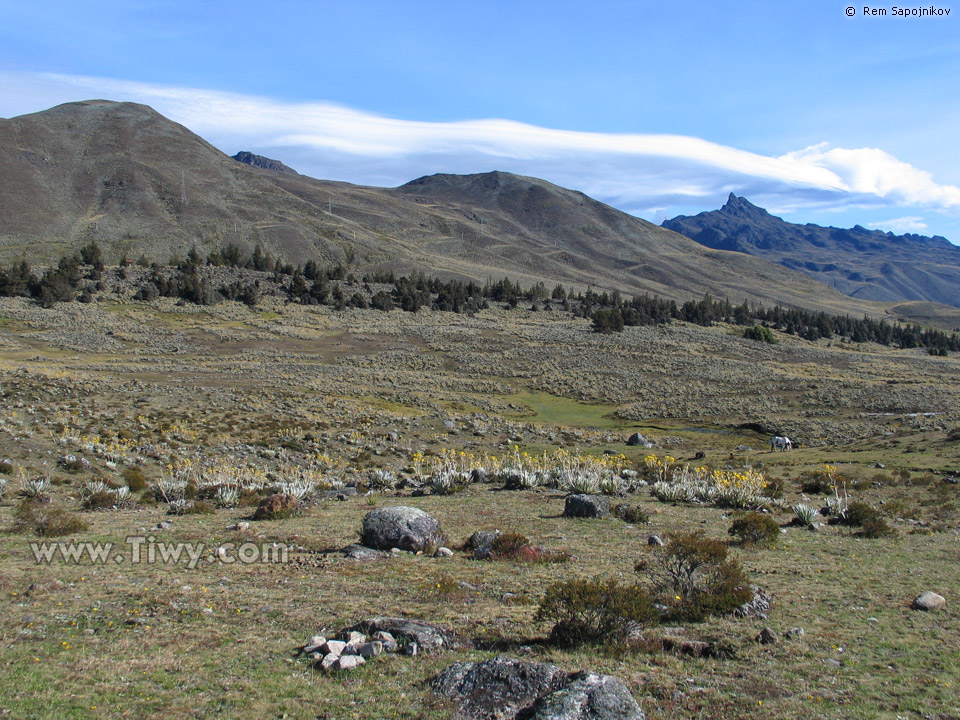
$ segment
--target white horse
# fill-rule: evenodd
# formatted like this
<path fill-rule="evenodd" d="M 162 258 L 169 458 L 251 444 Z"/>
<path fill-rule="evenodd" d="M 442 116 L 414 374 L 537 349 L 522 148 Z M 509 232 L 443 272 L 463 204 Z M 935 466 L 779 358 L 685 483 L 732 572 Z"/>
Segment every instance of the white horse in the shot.
<path fill-rule="evenodd" d="M 787 436 L 775 436 L 770 440 L 771 452 L 776 450 L 785 451 L 790 450 L 794 447 L 792 442 Z"/>

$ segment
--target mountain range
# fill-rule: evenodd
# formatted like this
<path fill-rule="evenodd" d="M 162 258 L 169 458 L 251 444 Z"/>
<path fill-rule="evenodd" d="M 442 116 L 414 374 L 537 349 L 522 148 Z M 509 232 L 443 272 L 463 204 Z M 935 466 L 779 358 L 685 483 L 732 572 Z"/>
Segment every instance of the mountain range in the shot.
<path fill-rule="evenodd" d="M 709 293 L 736 302 L 780 303 L 830 312 L 881 315 L 889 310 L 870 301 L 875 297 L 849 297 L 790 268 L 750 254 L 714 248 L 622 212 L 582 194 L 539 179 L 498 172 L 469 175 L 429 175 L 395 188 L 366 187 L 305 177 L 280 162 L 242 151 L 232 158 L 187 129 L 144 105 L 95 100 L 66 104 L 38 113 L 0 120 L 0 263 L 23 259 L 40 266 L 95 240 L 104 251 L 108 262 L 144 255 L 154 261 L 184 256 L 193 246 L 206 253 L 233 243 L 248 251 L 256 246 L 290 262 L 348 263 L 355 270 L 423 271 L 437 275 L 482 281 L 507 276 L 526 285 L 539 281 L 634 294 L 647 292 L 683 302 Z M 899 305 L 896 314 L 909 318 L 912 308 Z"/>
<path fill-rule="evenodd" d="M 722 208 L 690 217 L 680 216 L 664 222 L 663 227 L 681 233 L 707 247 L 744 253 L 769 260 L 803 273 L 853 297 L 881 302 L 928 301 L 960 306 L 960 249 L 941 236 L 929 237 L 912 234 L 900 235 L 856 226 L 850 229 L 788 223 L 732 193 Z"/>

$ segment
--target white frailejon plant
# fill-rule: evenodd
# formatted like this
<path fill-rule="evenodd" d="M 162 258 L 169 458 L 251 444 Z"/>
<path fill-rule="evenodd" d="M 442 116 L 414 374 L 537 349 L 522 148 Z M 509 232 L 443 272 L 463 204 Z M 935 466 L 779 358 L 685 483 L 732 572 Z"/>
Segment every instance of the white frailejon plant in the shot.
<path fill-rule="evenodd" d="M 2 499 L 5 494 L 8 483 L 7 478 L 0 477 L 0 499 Z"/>
<path fill-rule="evenodd" d="M 131 492 L 129 486 L 123 485 L 112 490 L 112 493 L 117 497 L 118 503 L 122 503 L 130 499 Z"/>
<path fill-rule="evenodd" d="M 173 501 L 183 499 L 186 492 L 187 483 L 186 480 L 167 478 L 162 478 L 157 483 L 152 484 L 152 491 L 156 500 L 170 503 Z"/>
<path fill-rule="evenodd" d="M 662 502 L 688 502 L 693 499 L 690 494 L 688 487 L 684 484 L 675 484 L 664 481 L 657 481 L 651 486 L 651 494 L 658 500 Z"/>
<path fill-rule="evenodd" d="M 292 480 L 294 481 L 282 482 L 278 485 L 280 492 L 289 495 L 299 502 L 306 500 L 316 492 L 317 487 L 314 482 L 306 480 Z"/>
<path fill-rule="evenodd" d="M 110 486 L 105 482 L 101 480 L 92 480 L 87 482 L 84 491 L 87 496 L 111 492 Z"/>
<path fill-rule="evenodd" d="M 367 484 L 371 489 L 380 490 L 390 490 L 395 488 L 398 484 L 399 480 L 397 476 L 392 470 L 386 469 L 374 469 L 368 473 L 367 480 Z"/>
<path fill-rule="evenodd" d="M 628 490 L 629 486 L 628 481 L 618 476 L 606 473 L 602 476 L 598 483 L 598 489 L 602 494 L 611 496 L 623 494 Z"/>
<path fill-rule="evenodd" d="M 183 515 L 191 504 L 191 501 L 182 498 L 173 500 L 168 503 L 168 514 L 173 515 Z"/>
<path fill-rule="evenodd" d="M 50 481 L 48 476 L 38 476 L 33 478 L 21 477 L 21 483 L 20 493 L 22 496 L 39 500 L 46 498 L 48 492 L 50 488 Z"/>
<path fill-rule="evenodd" d="M 214 500 L 217 507 L 222 508 L 233 508 L 237 506 L 239 502 L 240 492 L 239 487 L 228 485 L 219 486 Z"/>
<path fill-rule="evenodd" d="M 819 515 L 819 511 L 803 503 L 796 503 L 791 509 L 796 519 L 801 525 L 806 527 L 811 526 L 815 523 L 816 519 Z"/>

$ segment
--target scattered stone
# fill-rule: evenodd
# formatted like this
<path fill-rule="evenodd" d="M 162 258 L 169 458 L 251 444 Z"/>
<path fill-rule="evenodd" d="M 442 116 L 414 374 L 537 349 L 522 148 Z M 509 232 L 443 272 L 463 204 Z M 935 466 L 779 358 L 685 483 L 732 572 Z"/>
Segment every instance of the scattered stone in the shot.
<path fill-rule="evenodd" d="M 362 665 L 366 662 L 364 658 L 358 655 L 342 655 L 333 663 L 332 668 L 338 670 L 351 670 Z"/>
<path fill-rule="evenodd" d="M 327 643 L 327 639 L 323 636 L 318 635 L 313 637 L 306 642 L 302 648 L 302 652 L 306 654 L 316 653 L 321 650 L 323 646 Z"/>
<path fill-rule="evenodd" d="M 326 655 L 320 660 L 319 665 L 322 670 L 330 670 L 339 659 L 339 656 L 331 653 Z"/>
<path fill-rule="evenodd" d="M 405 655 L 412 656 L 416 656 L 419 651 L 419 646 L 417 642 L 410 642 L 404 646 L 403 650 Z"/>
<path fill-rule="evenodd" d="M 828 658 L 824 660 L 826 664 L 836 667 L 842 667 L 842 662 L 832 658 Z"/>
<path fill-rule="evenodd" d="M 938 594 L 930 591 L 927 591 L 917 596 L 911 604 L 911 608 L 916 610 L 931 611 L 936 611 L 942 609 L 946 604 L 945 598 Z"/>
<path fill-rule="evenodd" d="M 653 534 L 648 537 L 647 542 L 649 546 L 664 546 L 665 544 L 663 539 L 657 534 Z"/>
<path fill-rule="evenodd" d="M 374 560 L 388 557 L 387 553 L 354 543 L 345 547 L 341 551 L 345 557 L 362 561 Z"/>
<path fill-rule="evenodd" d="M 437 549 L 433 557 L 454 557 L 454 552 L 450 549 L 446 547 L 441 547 Z"/>
<path fill-rule="evenodd" d="M 601 495 L 575 494 L 566 497 L 563 515 L 567 517 L 592 518 L 603 518 L 609 516 L 610 512 L 610 501 L 609 497 Z"/>
<path fill-rule="evenodd" d="M 378 641 L 372 641 L 361 644 L 357 648 L 357 654 L 365 658 L 369 658 L 378 656 L 384 652 L 384 646 L 382 642 Z"/>
<path fill-rule="evenodd" d="M 365 634 L 353 630 L 349 630 L 341 634 L 341 636 L 348 646 L 357 646 L 366 642 L 367 638 Z"/>
<path fill-rule="evenodd" d="M 327 640 L 318 650 L 326 654 L 332 654 L 338 656 L 342 654 L 347 645 L 345 642 L 338 640 Z"/>
<path fill-rule="evenodd" d="M 784 633 L 784 638 L 790 640 L 798 640 L 803 638 L 805 634 L 804 628 L 800 627 L 796 627 L 788 630 Z"/>
<path fill-rule="evenodd" d="M 776 644 L 778 641 L 778 636 L 776 632 L 769 627 L 764 627 L 758 635 L 754 639 L 754 641 L 763 644 Z"/>
<path fill-rule="evenodd" d="M 371 511 L 363 518 L 361 544 L 372 548 L 386 550 L 395 548 L 414 552 L 423 551 L 425 547 L 432 545 L 442 534 L 438 521 L 427 513 L 417 508 L 402 506 L 392 506 Z"/>

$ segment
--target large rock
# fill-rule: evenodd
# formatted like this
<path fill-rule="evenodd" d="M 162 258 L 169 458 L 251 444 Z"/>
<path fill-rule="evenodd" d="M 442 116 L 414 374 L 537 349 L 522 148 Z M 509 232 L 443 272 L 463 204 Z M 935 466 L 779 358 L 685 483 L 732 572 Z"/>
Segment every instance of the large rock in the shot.
<path fill-rule="evenodd" d="M 568 674 L 552 664 L 520 661 L 501 656 L 479 663 L 472 662 L 454 663 L 431 681 L 434 692 L 457 703 L 458 707 L 453 720 L 644 720 L 644 714 L 623 683 L 613 677 L 587 672 Z"/>
<path fill-rule="evenodd" d="M 453 699 L 459 706 L 453 720 L 512 720 L 521 711 L 532 706 L 539 698 L 560 688 L 565 684 L 568 676 L 555 665 L 543 663 L 527 663 L 503 657 L 496 657 L 480 663 L 470 662 L 455 663 L 436 676 L 432 682 L 433 691 L 443 697 Z"/>
<path fill-rule="evenodd" d="M 451 649 L 470 647 L 471 643 L 452 631 L 423 621 L 400 618 L 377 617 L 361 621 L 355 625 L 345 629 L 342 633 L 354 631 L 362 633 L 368 637 L 377 637 L 377 633 L 386 633 L 389 638 L 401 645 L 416 643 L 419 652 L 436 653 Z"/>
<path fill-rule="evenodd" d="M 563 516 L 570 517 L 595 518 L 601 518 L 609 516 L 610 512 L 610 499 L 602 495 L 575 494 L 567 496 Z"/>
<path fill-rule="evenodd" d="M 911 607 L 916 610 L 933 611 L 939 610 L 946 606 L 946 601 L 944 597 L 931 591 L 927 591 L 917 596 L 912 603 Z"/>
<path fill-rule="evenodd" d="M 596 674 L 584 671 L 570 676 L 568 683 L 563 687 L 539 699 L 529 714 L 524 713 L 525 720 L 645 720 L 645 715 L 624 684 L 612 676 Z"/>
<path fill-rule="evenodd" d="M 629 446 L 638 446 L 646 448 L 650 448 L 654 445 L 646 439 L 643 435 L 638 432 L 632 435 L 627 439 L 626 444 Z"/>
<path fill-rule="evenodd" d="M 361 543 L 368 547 L 384 550 L 397 549 L 415 552 L 421 551 L 431 545 L 442 545 L 443 536 L 438 521 L 427 513 L 417 508 L 402 506 L 395 506 L 373 510 L 363 518 Z"/>

